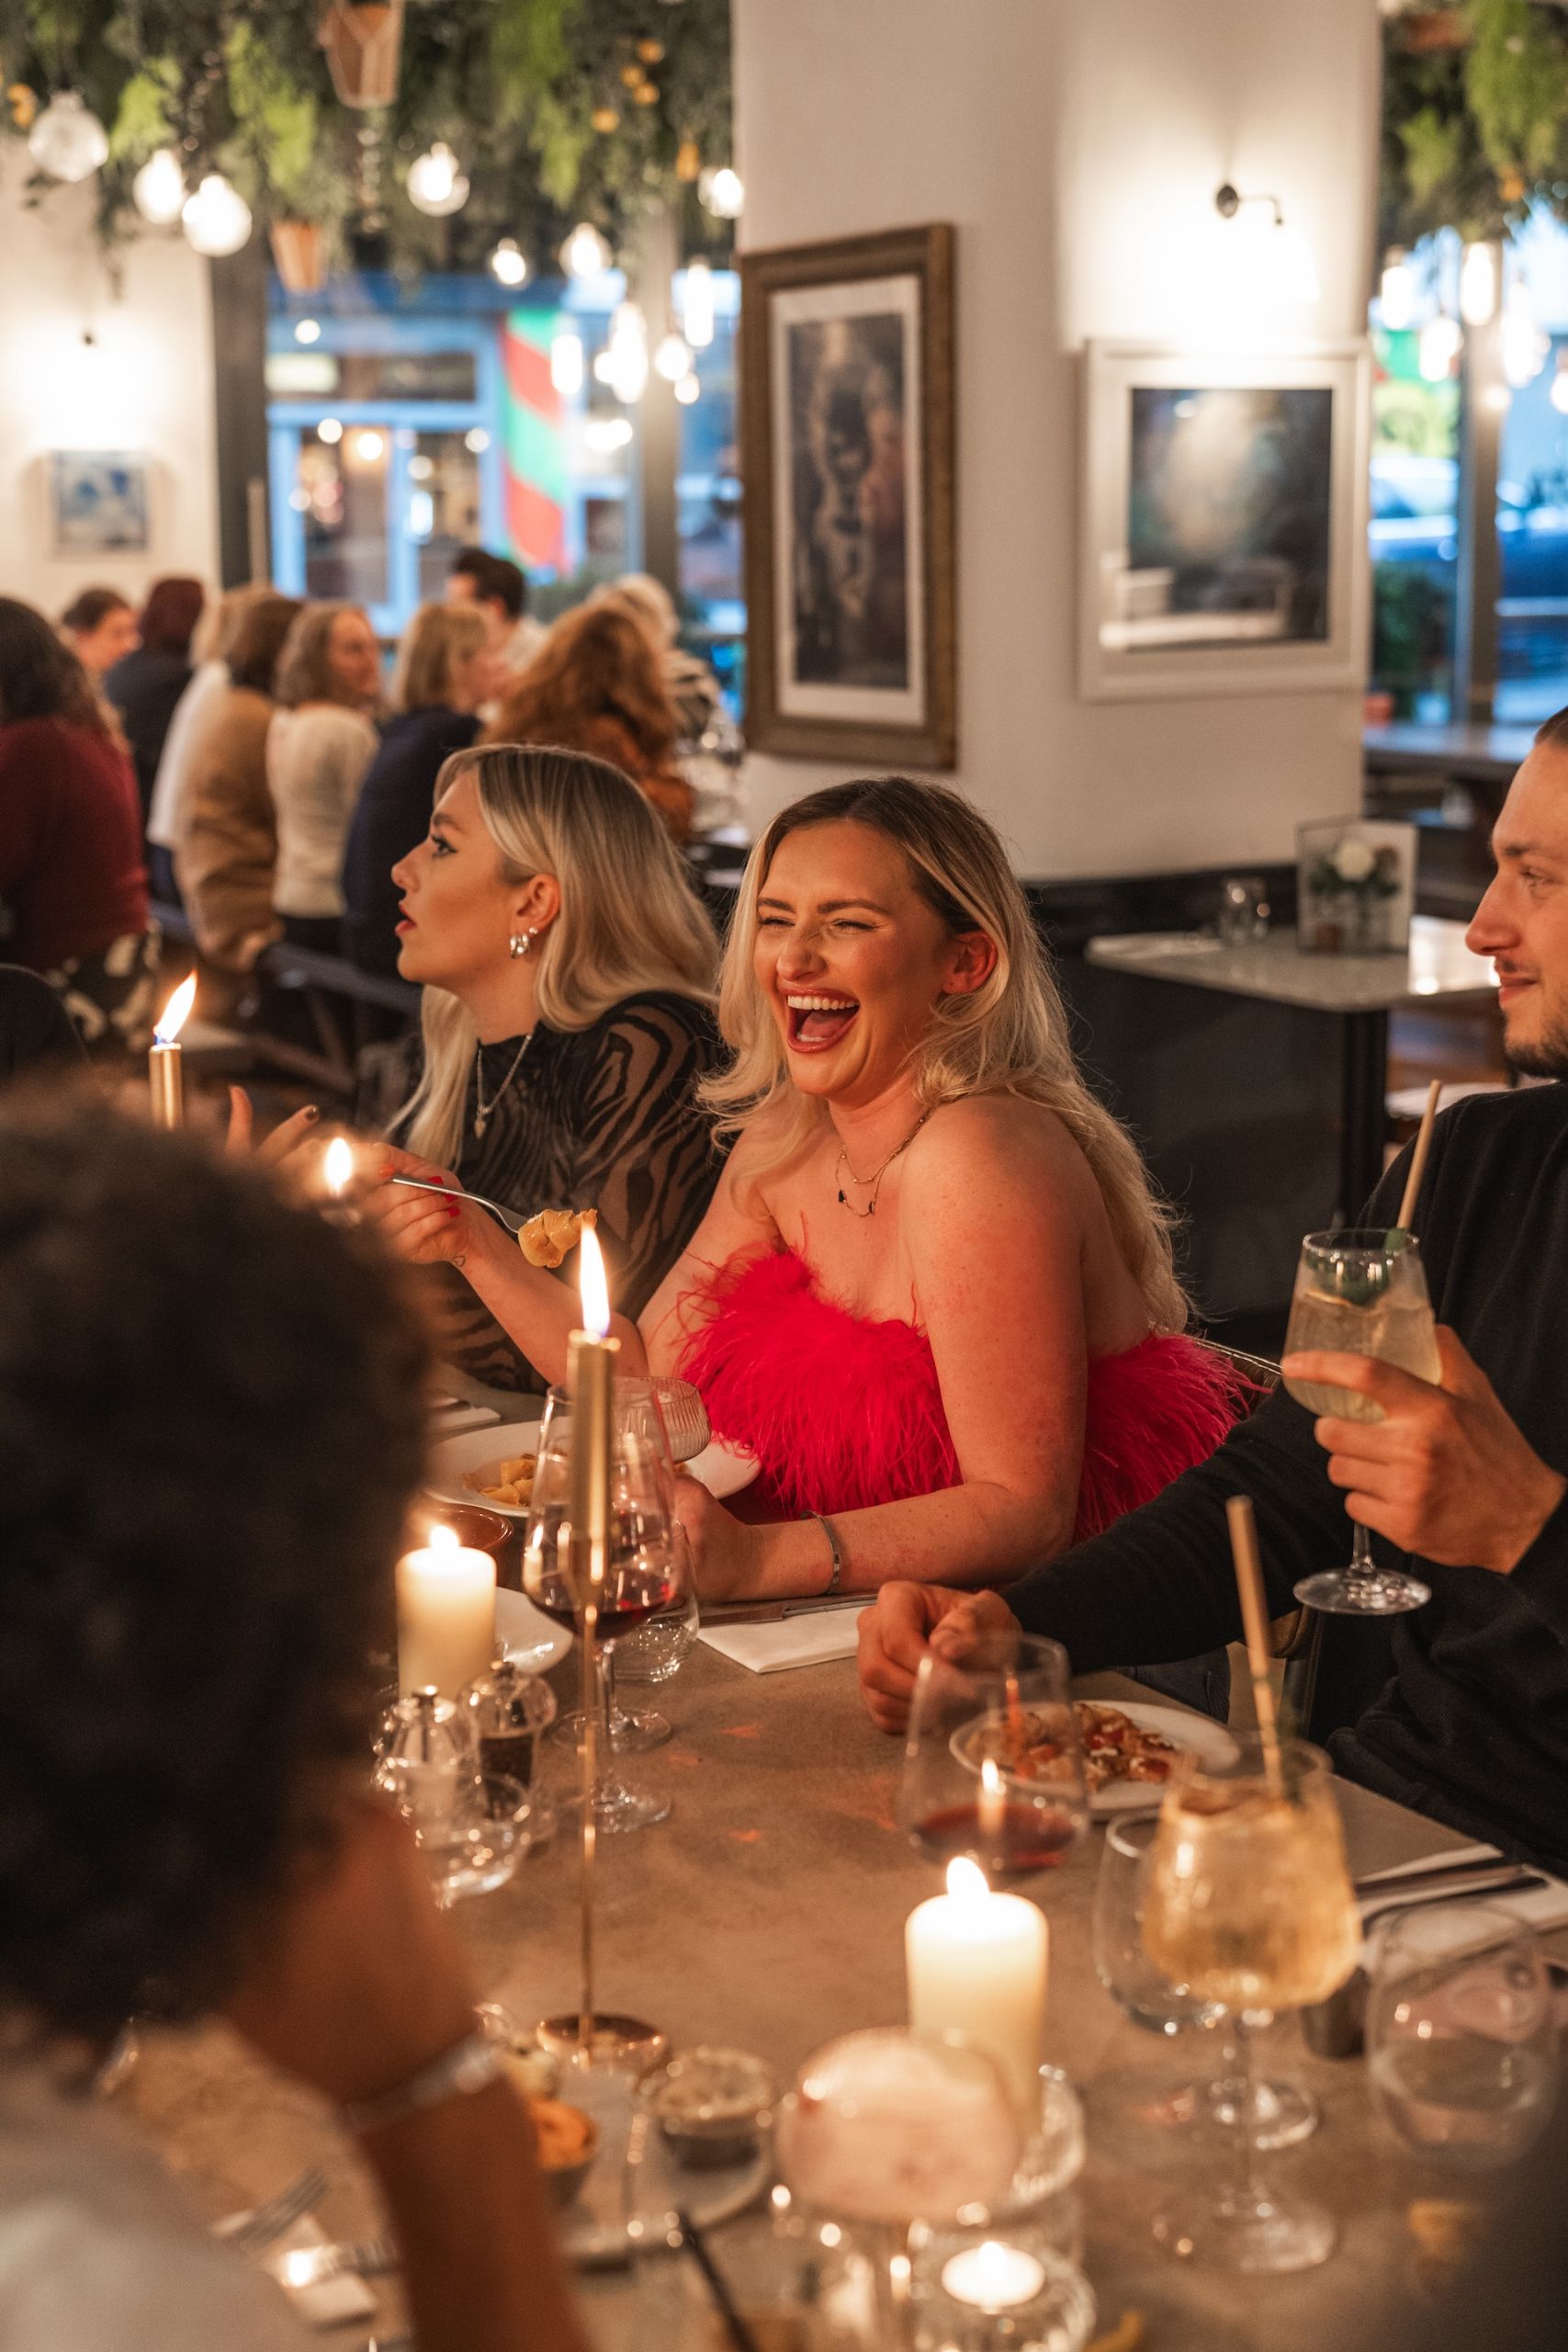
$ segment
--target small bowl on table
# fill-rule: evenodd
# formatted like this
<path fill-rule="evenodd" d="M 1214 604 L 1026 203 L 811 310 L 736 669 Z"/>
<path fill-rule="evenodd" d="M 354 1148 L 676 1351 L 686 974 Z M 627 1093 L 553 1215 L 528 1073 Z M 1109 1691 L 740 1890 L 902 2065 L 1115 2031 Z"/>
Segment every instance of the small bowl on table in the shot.
<path fill-rule="evenodd" d="M 600 2148 L 599 2125 L 581 2109 L 551 2097 L 533 2095 L 526 2099 L 535 2132 L 539 2164 L 557 2205 L 565 2207 L 576 2197 L 589 2176 Z"/>
<path fill-rule="evenodd" d="M 697 2046 L 677 2051 L 639 2078 L 636 2095 L 678 2162 L 694 2170 L 714 2170 L 741 2163 L 752 2154 L 763 2132 L 770 2127 L 778 2087 L 771 2070 L 751 2053 L 733 2048 Z"/>
<path fill-rule="evenodd" d="M 459 1504 L 427 1496 L 421 1499 L 428 1508 L 432 1521 L 450 1528 L 461 1546 L 489 1554 L 496 1564 L 498 1584 L 521 1590 L 520 1532 L 522 1522 L 480 1504 Z"/>

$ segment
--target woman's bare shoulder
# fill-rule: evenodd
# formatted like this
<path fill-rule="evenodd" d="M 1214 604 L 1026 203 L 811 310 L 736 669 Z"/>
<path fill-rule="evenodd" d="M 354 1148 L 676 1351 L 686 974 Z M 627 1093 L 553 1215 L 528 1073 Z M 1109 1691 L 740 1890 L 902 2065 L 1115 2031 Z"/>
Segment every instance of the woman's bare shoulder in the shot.
<path fill-rule="evenodd" d="M 1082 1152 L 1062 1119 L 1046 1106 L 1025 1098 L 999 1092 L 968 1097 L 942 1105 L 908 1149 L 908 1179 L 912 1189 L 943 1189 L 955 1182 L 972 1183 L 983 1178 L 1030 1182 L 1049 1177 L 1057 1185 L 1089 1172 Z"/>

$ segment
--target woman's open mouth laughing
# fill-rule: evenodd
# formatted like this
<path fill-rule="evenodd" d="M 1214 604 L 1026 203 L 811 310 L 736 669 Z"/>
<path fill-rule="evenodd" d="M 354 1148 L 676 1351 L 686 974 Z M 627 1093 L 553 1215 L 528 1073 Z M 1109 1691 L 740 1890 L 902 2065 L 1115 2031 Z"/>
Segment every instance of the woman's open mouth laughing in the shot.
<path fill-rule="evenodd" d="M 790 1050 L 798 1053 L 818 1053 L 838 1043 L 847 1033 L 859 1010 L 858 1001 L 847 996 L 793 990 L 783 992 L 788 1021 L 787 1036 Z"/>

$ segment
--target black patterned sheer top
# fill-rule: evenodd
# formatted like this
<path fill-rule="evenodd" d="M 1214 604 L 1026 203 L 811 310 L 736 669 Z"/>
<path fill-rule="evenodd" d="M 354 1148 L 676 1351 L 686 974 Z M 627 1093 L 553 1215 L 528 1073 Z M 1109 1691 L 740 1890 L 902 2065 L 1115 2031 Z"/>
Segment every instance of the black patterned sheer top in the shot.
<path fill-rule="evenodd" d="M 696 1098 L 699 1083 L 719 1065 L 724 1054 L 710 1008 L 673 992 L 651 991 L 623 1000 L 584 1031 L 567 1033 L 539 1023 L 529 1036 L 488 1043 L 468 1080 L 457 1176 L 461 1184 L 526 1217 L 544 1208 L 596 1209 L 615 1308 L 635 1319 L 691 1239 L 715 1189 L 725 1156 Z M 429 1269 L 439 1294 L 443 1349 L 449 1362 L 491 1386 L 540 1392 L 547 1383 L 452 1267 Z M 408 1091 L 420 1073 L 420 1043 L 415 1037 L 407 1067 Z M 390 1141 L 405 1141 L 400 1117 L 389 1129 Z M 482 1076 L 483 1119 L 475 1081 Z"/>

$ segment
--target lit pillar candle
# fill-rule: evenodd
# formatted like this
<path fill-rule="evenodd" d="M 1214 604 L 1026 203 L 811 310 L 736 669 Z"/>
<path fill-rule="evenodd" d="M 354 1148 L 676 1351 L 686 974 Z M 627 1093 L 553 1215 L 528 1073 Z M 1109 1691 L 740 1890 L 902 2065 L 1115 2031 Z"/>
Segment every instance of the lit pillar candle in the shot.
<path fill-rule="evenodd" d="M 449 1699 L 491 1666 L 495 1642 L 495 1560 L 487 1553 L 460 1546 L 452 1530 L 438 1524 L 431 1529 L 428 1546 L 410 1552 L 398 1562 L 396 1573 L 400 1690 L 405 1695 L 430 1685 Z"/>
<path fill-rule="evenodd" d="M 1027 2130 L 1037 2119 L 1040 2098 L 1038 2075 L 1047 1975 L 1047 1930 L 1044 1917 L 1033 1904 L 1020 1896 L 991 1893 L 978 1866 L 961 1857 L 947 1868 L 948 1894 L 919 1905 L 907 1921 L 906 1944 L 909 2024 L 919 2033 L 957 2032 L 998 2060 Z"/>
<path fill-rule="evenodd" d="M 156 1126 L 172 1131 L 184 1124 L 181 1050 L 177 1036 L 191 1010 L 196 991 L 196 975 L 194 971 L 174 992 L 154 1026 L 154 1042 L 149 1052 L 149 1077 L 152 1122 Z"/>

